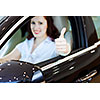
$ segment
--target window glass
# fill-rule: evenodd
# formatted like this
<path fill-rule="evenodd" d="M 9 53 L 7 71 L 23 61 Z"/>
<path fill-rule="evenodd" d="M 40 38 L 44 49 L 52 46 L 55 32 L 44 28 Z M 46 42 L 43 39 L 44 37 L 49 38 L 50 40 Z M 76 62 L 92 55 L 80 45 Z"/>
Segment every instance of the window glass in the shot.
<path fill-rule="evenodd" d="M 92 16 L 93 21 L 96 29 L 98 38 L 100 39 L 100 16 Z"/>
<path fill-rule="evenodd" d="M 0 23 L 7 18 L 6 17 L 6 16 L 0 16 Z"/>
<path fill-rule="evenodd" d="M 0 20 L 3 20 L 1 19 L 5 16 L 0 16 Z"/>
<path fill-rule="evenodd" d="M 2 57 L 10 53 L 16 46 L 18 44 L 24 41 L 25 39 L 25 37 L 22 37 L 22 33 L 21 29 L 18 29 L 14 34 L 7 42 L 2 48 L 0 51 L 0 57 Z"/>
<path fill-rule="evenodd" d="M 19 51 L 23 53 L 22 58 L 19 60 L 23 61 L 24 57 L 26 62 L 27 62 L 27 57 L 29 57 L 30 61 L 28 62 L 31 62 L 33 58 L 36 62 L 34 63 L 38 62 L 38 64 L 40 59 L 40 62 L 51 59 L 52 58 L 56 57 L 55 55 L 51 57 L 48 56 L 52 53 L 52 49 L 53 50 L 54 50 L 53 45 L 54 47 L 54 40 L 52 44 L 50 41 L 52 40 L 46 39 L 48 40 L 43 43 L 45 43 L 45 48 L 41 48 L 43 44 L 42 42 L 40 47 L 40 44 L 39 47 L 35 48 L 34 51 L 36 53 L 30 53 L 35 56 L 30 56 L 29 53 L 31 52 L 32 48 L 29 43 L 31 43 L 32 45 L 33 41 L 32 43 L 30 42 L 34 40 L 29 40 L 31 41 L 27 42 L 27 39 L 28 41 L 27 36 L 30 34 L 28 30 L 27 29 L 27 24 L 30 24 L 28 23 L 25 24 L 15 32 L 15 33 L 7 42 L 0 51 L 0 58 L 1 58 L 8 54 L 17 46 L 18 46 Z M 54 21 L 54 26 L 59 30 L 57 31 L 61 32 L 61 29 L 64 27 L 68 28 L 67 29 L 67 31 L 65 35 L 65 38 L 70 45 L 71 45 L 71 50 L 72 48 L 73 42 L 72 31 L 70 22 L 67 16 L 54 16 L 52 17 Z M 51 51 L 51 52 L 48 55 L 47 53 L 48 57 L 46 57 L 46 60 L 45 57 L 47 52 L 49 52 L 50 49 Z M 47 43 L 52 45 L 48 46 L 46 46 L 47 44 Z M 44 49 L 45 53 L 42 52 Z M 38 61 L 39 56 L 40 58 Z M 35 24 L 33 23 L 32 23 L 33 25 Z M 23 45 L 21 44 L 22 42 L 23 44 Z M 49 47 L 49 51 L 48 48 L 48 47 Z M 41 59 L 43 58 L 44 58 L 45 59 Z M 42 55 L 43 57 L 41 57 Z M 48 43 L 49 42 L 51 43 Z"/>

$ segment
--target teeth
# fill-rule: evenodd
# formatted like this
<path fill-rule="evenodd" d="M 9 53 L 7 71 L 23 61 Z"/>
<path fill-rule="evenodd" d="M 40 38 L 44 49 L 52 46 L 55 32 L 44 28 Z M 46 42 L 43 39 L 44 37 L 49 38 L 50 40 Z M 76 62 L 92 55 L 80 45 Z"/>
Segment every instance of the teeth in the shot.
<path fill-rule="evenodd" d="M 40 33 L 40 31 L 33 31 L 36 33 Z"/>

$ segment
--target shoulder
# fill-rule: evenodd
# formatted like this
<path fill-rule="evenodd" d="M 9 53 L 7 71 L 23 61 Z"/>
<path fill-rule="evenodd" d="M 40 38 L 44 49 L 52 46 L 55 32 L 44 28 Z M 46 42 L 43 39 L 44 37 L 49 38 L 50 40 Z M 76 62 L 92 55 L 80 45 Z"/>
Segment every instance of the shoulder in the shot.
<path fill-rule="evenodd" d="M 29 40 L 27 39 L 26 39 L 22 42 L 17 45 L 27 45 L 31 43 L 32 43 L 33 39 L 33 38 Z"/>
<path fill-rule="evenodd" d="M 27 47 L 30 43 L 31 40 L 26 39 L 26 40 L 20 43 L 15 47 L 20 51 L 24 48 L 28 48 Z"/>
<path fill-rule="evenodd" d="M 56 51 L 56 46 L 55 41 L 53 41 L 49 36 L 48 39 L 48 47 L 45 47 L 49 49 L 49 51 L 53 51 L 51 52 Z"/>
<path fill-rule="evenodd" d="M 18 44 L 19 45 L 23 44 L 28 43 L 28 41 L 30 40 L 26 39 L 24 41 Z"/>
<path fill-rule="evenodd" d="M 45 42 L 50 44 L 50 43 L 54 44 L 54 41 L 51 39 L 53 38 L 47 37 L 45 41 L 44 39 Z"/>
<path fill-rule="evenodd" d="M 50 37 L 46 37 L 48 38 L 44 41 L 45 46 L 49 45 L 48 46 L 48 48 L 52 48 L 55 47 L 55 43 Z"/>

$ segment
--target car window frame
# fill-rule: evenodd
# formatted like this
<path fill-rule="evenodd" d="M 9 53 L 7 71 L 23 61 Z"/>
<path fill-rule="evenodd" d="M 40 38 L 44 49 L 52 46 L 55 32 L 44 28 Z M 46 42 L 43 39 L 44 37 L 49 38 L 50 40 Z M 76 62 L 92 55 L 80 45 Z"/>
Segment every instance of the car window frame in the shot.
<path fill-rule="evenodd" d="M 0 16 L 1 17 L 0 20 L 0 25 L 9 17 L 7 16 Z"/>
<path fill-rule="evenodd" d="M 0 50 L 4 45 L 11 37 L 25 22 L 29 19 L 29 16 L 25 16 L 23 17 L 19 16 L 19 17 L 16 22 L 16 19 L 14 23 L 13 21 L 13 25 L 8 28 L 6 26 L 5 24 L 7 24 L 6 21 L 4 22 L 3 27 L 6 27 L 5 30 L 5 31 L 2 31 L 3 28 L 1 28 L 0 33 L 0 39 L 1 37 L 0 44 Z M 11 17 L 12 17 L 12 16 L 11 15 Z M 14 16 L 13 17 L 14 19 Z M 17 15 L 17 17 L 18 17 L 18 16 Z M 16 17 L 15 16 L 15 18 L 16 18 Z M 0 27 L 1 27 L 1 26 L 0 25 Z M 6 31 L 6 30 L 7 30 L 8 31 Z M 3 34 L 3 32 L 4 32 L 4 33 Z"/>
<path fill-rule="evenodd" d="M 90 52 L 93 49 L 97 48 L 98 45 L 100 45 L 100 43 L 99 42 L 93 45 L 93 46 L 84 49 L 84 46 L 82 47 L 80 46 L 81 47 L 74 50 L 75 52 L 74 53 L 71 53 L 68 55 L 64 57 L 63 56 L 57 56 L 57 57 L 45 61 L 47 61 L 41 62 L 36 64 L 37 66 L 39 66 L 43 72 L 51 69 L 52 67 L 56 65 L 59 66 L 59 64 L 61 64 L 61 63 L 69 63 L 71 61 L 73 62 L 74 61 L 74 58 L 79 57 L 81 55 L 85 54 L 85 53 Z M 72 66 L 69 69 L 71 69 L 72 71 L 70 71 L 72 74 L 73 70 L 71 68 L 72 68 Z M 13 33 L 11 33 L 13 35 Z M 16 29 L 17 29 L 18 27 Z M 75 50 L 76 50 L 76 51 Z M 52 73 L 51 74 L 52 74 Z M 69 74 L 70 74 L 70 73 Z"/>
<path fill-rule="evenodd" d="M 12 32 L 10 30 L 12 29 L 9 30 L 5 35 L 6 36 L 5 40 L 3 40 L 2 44 L 1 44 L 1 47 L 2 47 L 2 45 L 4 45 L 6 41 L 7 42 L 8 40 L 14 33 L 22 24 L 31 18 L 29 16 L 26 16 L 26 18 L 23 21 L 20 21 L 21 19 L 16 23 L 17 24 L 17 26 L 16 25 L 12 27 L 15 27 L 15 29 L 12 30 Z M 77 35 L 79 39 L 81 38 L 79 37 L 79 31 L 78 28 L 79 26 L 77 25 L 77 18 L 75 16 L 73 17 L 73 16 L 70 16 L 68 18 L 71 23 L 72 31 L 73 31 L 73 28 L 72 25 L 73 23 L 71 22 L 70 17 L 74 19 L 75 23 L 74 25 L 76 25 L 77 31 L 76 33 L 78 33 L 78 35 Z M 83 49 L 84 47 L 81 47 L 80 44 L 82 42 L 79 40 L 78 41 L 80 41 L 80 42 L 78 42 L 79 43 L 79 48 L 77 48 L 78 49 L 72 50 L 72 52 L 68 55 L 67 56 L 70 56 L 72 54 L 76 52 L 77 52 Z M 47 61 L 48 63 L 53 61 L 53 62 L 57 60 L 64 58 L 64 57 L 59 55 L 59 56 L 56 57 L 49 60 L 43 61 L 46 62 L 47 65 Z M 10 31 L 10 34 L 7 33 Z M 73 34 L 72 34 L 72 37 L 74 33 L 72 32 Z M 41 64 L 42 62 L 38 64 Z M 18 23 L 20 23 L 18 24 Z M 32 16 L 31 16 L 32 17 Z M 24 18 L 24 17 L 23 17 Z M 7 35 L 7 36 L 6 35 Z M 2 41 L 2 40 L 1 41 Z M 73 40 L 74 41 L 74 40 Z M 75 41 L 76 42 L 76 41 Z"/>

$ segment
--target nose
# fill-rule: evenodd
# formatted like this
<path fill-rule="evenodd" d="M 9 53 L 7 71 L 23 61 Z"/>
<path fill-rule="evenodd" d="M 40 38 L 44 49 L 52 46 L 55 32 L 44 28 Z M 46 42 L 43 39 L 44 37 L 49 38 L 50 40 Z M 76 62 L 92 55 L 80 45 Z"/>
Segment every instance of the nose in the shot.
<path fill-rule="evenodd" d="M 34 27 L 34 30 L 36 30 L 40 29 L 39 25 L 37 23 Z"/>

